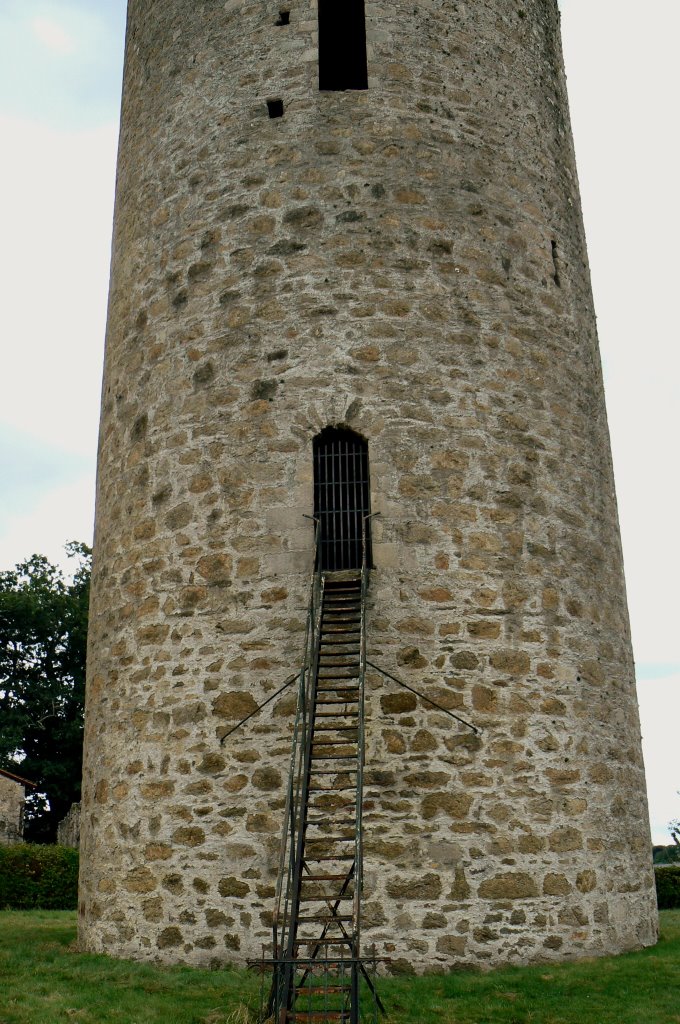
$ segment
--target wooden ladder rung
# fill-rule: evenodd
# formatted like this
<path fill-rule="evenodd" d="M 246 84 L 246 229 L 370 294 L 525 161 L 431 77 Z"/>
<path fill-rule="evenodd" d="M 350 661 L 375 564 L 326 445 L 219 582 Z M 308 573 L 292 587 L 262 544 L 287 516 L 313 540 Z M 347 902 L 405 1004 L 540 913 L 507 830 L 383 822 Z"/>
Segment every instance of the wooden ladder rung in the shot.
<path fill-rule="evenodd" d="M 338 937 L 335 936 L 329 939 L 322 939 L 309 937 L 307 938 L 299 938 L 294 940 L 293 945 L 298 946 L 303 945 L 321 947 L 323 946 L 330 947 L 341 945 L 353 945 L 355 939 Z"/>
<path fill-rule="evenodd" d="M 316 711 L 316 718 L 358 718 L 358 711 L 345 711 L 341 712 L 337 711 Z M 351 729 L 358 729 L 358 725 L 352 725 Z"/>
<path fill-rule="evenodd" d="M 334 725 L 326 724 L 324 725 L 315 725 L 315 732 L 320 731 L 358 731 L 358 725 Z"/>
<path fill-rule="evenodd" d="M 354 843 L 356 840 L 356 836 L 352 835 L 353 836 L 320 836 L 315 838 L 309 837 L 306 841 L 311 844 L 328 844 L 338 842 L 350 842 Z M 315 858 L 304 857 L 310 860 Z"/>
<path fill-rule="evenodd" d="M 296 995 L 302 995 L 309 996 L 313 995 L 338 994 L 342 994 L 348 992 L 348 986 L 343 986 L 334 985 L 332 986 L 307 986 L 296 989 Z"/>
<path fill-rule="evenodd" d="M 314 857 L 305 857 L 306 861 L 311 862 L 318 863 L 332 861 L 341 861 L 354 860 L 354 854 L 327 854 L 325 855 L 321 855 Z"/>
<path fill-rule="evenodd" d="M 354 899 L 354 894 L 327 894 L 314 896 L 308 895 L 300 896 L 300 903 L 318 903 L 322 902 L 328 904 L 336 903 L 342 901 L 350 901 Z"/>
<path fill-rule="evenodd" d="M 352 922 L 352 915 L 318 914 L 302 917 L 298 917 L 298 924 L 315 923 L 333 923 L 335 922 L 342 923 Z M 334 902 L 334 898 L 329 900 L 329 902 Z"/>
<path fill-rule="evenodd" d="M 326 817 L 321 819 L 308 819 L 307 824 L 309 826 L 314 826 L 321 827 L 330 825 L 340 827 L 354 827 L 356 823 L 355 819 L 336 820 L 338 819 Z"/>
<path fill-rule="evenodd" d="M 335 1021 L 349 1021 L 350 1017 L 349 1011 L 325 1011 L 321 1012 L 315 1011 L 304 1011 L 295 1009 L 286 1012 L 286 1022 L 290 1022 L 290 1024 L 307 1024 L 328 1024 Z"/>
<path fill-rule="evenodd" d="M 352 739 L 312 739 L 311 744 L 313 746 L 352 746 Z"/>
<path fill-rule="evenodd" d="M 331 754 L 311 753 L 311 760 L 356 760 L 356 753 L 350 755 L 342 754 Z"/>

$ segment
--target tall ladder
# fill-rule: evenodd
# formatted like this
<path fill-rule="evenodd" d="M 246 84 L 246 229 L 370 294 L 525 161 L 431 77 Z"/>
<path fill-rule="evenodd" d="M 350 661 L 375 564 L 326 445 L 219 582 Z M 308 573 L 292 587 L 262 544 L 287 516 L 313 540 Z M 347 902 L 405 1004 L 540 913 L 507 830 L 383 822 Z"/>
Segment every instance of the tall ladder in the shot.
<path fill-rule="evenodd" d="M 365 557 L 361 570 L 314 573 L 308 625 L 306 668 L 300 683 L 274 923 L 274 975 L 267 1013 L 278 1024 L 305 1022 L 358 1024 L 360 975 L 376 995 L 360 955 L 362 868 L 362 802 L 364 747 L 365 614 L 368 574 Z"/>

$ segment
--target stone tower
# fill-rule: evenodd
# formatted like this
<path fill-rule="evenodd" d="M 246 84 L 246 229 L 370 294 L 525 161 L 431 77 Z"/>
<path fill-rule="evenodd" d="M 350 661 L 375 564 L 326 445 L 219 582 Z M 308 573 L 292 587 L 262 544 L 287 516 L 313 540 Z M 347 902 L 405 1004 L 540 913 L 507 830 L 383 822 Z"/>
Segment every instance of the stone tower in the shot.
<path fill-rule="evenodd" d="M 226 732 L 278 688 L 300 663 L 313 558 L 314 442 L 328 426 L 367 441 L 373 521 L 368 646 L 370 660 L 480 728 L 477 736 L 376 672 L 368 677 L 364 936 L 401 968 L 433 969 L 612 953 L 656 941 L 656 914 L 636 697 L 610 450 L 555 0 L 352 0 L 130 0 L 100 446 L 82 820 L 81 942 L 120 956 L 206 964 L 257 955 L 269 934 L 294 701 L 286 694 L 221 744 Z"/>

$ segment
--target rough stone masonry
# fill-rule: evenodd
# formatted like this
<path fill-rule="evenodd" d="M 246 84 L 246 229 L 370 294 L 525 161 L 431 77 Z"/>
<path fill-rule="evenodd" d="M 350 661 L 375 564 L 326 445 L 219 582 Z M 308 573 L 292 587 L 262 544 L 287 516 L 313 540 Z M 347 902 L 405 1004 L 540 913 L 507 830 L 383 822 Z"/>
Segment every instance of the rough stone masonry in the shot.
<path fill-rule="evenodd" d="M 365 0 L 368 89 L 320 92 L 317 7 L 315 0 L 130 0 L 100 444 L 83 798 L 80 934 L 83 947 L 124 957 L 201 964 L 243 961 L 268 941 L 295 699 L 284 696 L 221 746 L 220 738 L 299 667 L 312 563 L 312 440 L 326 425 L 347 426 L 368 440 L 374 525 L 368 632 L 368 658 L 482 729 L 478 737 L 376 673 L 368 677 L 364 944 L 393 959 L 392 970 L 434 970 L 592 956 L 654 943 L 657 925 L 640 735 L 612 467 L 555 0 Z"/>
<path fill-rule="evenodd" d="M 0 769 L 0 845 L 14 845 L 23 841 L 23 823 L 25 796 L 25 785 L 32 785 L 22 778 Z"/>

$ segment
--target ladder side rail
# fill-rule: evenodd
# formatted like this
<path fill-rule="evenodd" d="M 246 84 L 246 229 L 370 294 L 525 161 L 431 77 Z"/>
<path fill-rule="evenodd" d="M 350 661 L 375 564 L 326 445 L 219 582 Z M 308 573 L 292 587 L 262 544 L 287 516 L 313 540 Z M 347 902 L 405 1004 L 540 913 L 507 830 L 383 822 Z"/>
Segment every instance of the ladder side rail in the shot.
<path fill-rule="evenodd" d="M 290 885 L 289 896 L 289 921 L 285 943 L 285 952 L 286 964 L 284 975 L 282 1007 L 288 1009 L 294 996 L 295 962 L 295 945 L 301 890 L 305 843 L 306 822 L 311 773 L 312 751 L 321 630 L 324 599 L 324 575 L 319 573 L 318 604 L 312 629 L 313 647 L 313 658 L 308 670 L 308 683 L 306 697 L 306 728 L 304 736 L 303 765 L 299 780 L 295 811 L 295 855 L 292 864 L 292 876 L 289 880 Z"/>
<path fill-rule="evenodd" d="M 368 582 L 367 537 L 368 516 L 363 516 L 362 521 L 361 541 L 362 547 L 362 560 L 360 584 L 360 638 L 358 727 L 355 822 L 355 876 L 353 910 L 353 940 L 351 978 L 350 1024 L 359 1024 L 359 970 L 357 962 L 360 956 L 361 920 L 361 904 L 363 884 L 363 829 L 362 822 L 363 800 L 363 774 L 365 759 L 365 685 L 366 663 L 366 610 Z"/>
<path fill-rule="evenodd" d="M 307 748 L 310 742 L 310 734 L 315 675 L 315 625 L 320 612 L 321 579 L 315 574 L 310 605 L 308 649 L 305 665 L 304 687 L 301 694 L 301 718 L 299 738 L 297 744 L 293 787 L 291 792 L 292 804 L 289 831 L 289 842 L 285 897 L 285 932 L 282 936 L 281 947 L 282 951 L 286 949 L 291 926 L 292 908 L 291 902 L 294 891 L 294 881 L 300 832 L 304 824 L 304 816 L 302 809 Z"/>
<path fill-rule="evenodd" d="M 273 955 L 275 959 L 279 957 L 287 922 L 287 902 L 284 898 L 284 878 L 287 878 L 288 872 L 286 865 L 294 838 L 294 815 L 295 795 L 298 754 L 301 745 L 302 729 L 301 717 L 305 699 L 306 669 L 303 664 L 299 677 L 298 697 L 289 772 L 280 848 L 279 862 L 273 919 Z"/>
<path fill-rule="evenodd" d="M 303 760 L 301 754 L 303 750 L 306 731 L 310 667 L 312 663 L 314 647 L 313 634 L 319 591 L 319 579 L 316 567 L 320 534 L 319 520 L 314 518 L 314 562 L 311 575 L 308 610 L 306 621 L 302 664 L 299 676 L 298 693 L 283 823 L 282 827 L 279 862 L 273 919 L 273 955 L 276 960 L 282 954 L 287 921 L 287 899 L 289 884 L 285 885 L 286 897 L 282 911 L 282 903 L 284 892 L 284 878 L 289 882 L 290 866 L 286 869 L 287 856 L 295 844 L 295 815 L 296 799 Z"/>

